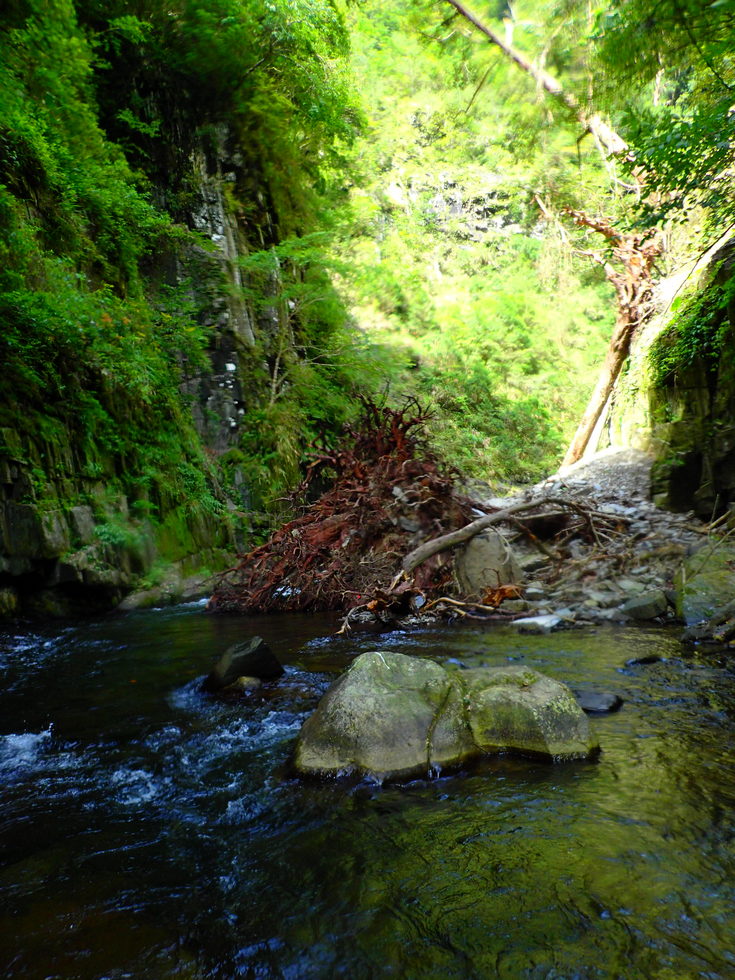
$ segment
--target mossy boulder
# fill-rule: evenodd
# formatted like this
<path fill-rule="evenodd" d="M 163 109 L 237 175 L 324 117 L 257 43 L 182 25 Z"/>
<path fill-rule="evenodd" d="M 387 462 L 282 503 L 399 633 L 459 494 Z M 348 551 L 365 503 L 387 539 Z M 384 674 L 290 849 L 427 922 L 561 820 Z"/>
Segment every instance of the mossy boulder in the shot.
<path fill-rule="evenodd" d="M 300 732 L 295 751 L 295 767 L 301 774 L 322 776 L 356 773 L 380 779 L 397 779 L 426 775 L 439 768 L 458 765 L 483 755 L 507 752 L 555 760 L 588 758 L 598 752 L 599 745 L 590 730 L 589 721 L 567 687 L 529 668 L 509 667 L 451 671 L 430 660 L 378 651 L 361 655 L 329 689 Z"/>
<path fill-rule="evenodd" d="M 735 598 L 735 545 L 723 540 L 716 540 L 706 545 L 687 559 L 677 577 L 676 586 L 676 609 L 678 617 L 689 626 L 711 618 Z"/>
<path fill-rule="evenodd" d="M 478 749 L 485 753 L 511 752 L 523 755 L 535 755 L 557 760 L 586 758 L 599 748 L 590 731 L 589 721 L 569 688 L 551 678 L 528 667 L 509 666 L 500 668 L 479 668 L 464 672 L 460 677 L 465 687 L 469 724 L 473 740 Z"/>

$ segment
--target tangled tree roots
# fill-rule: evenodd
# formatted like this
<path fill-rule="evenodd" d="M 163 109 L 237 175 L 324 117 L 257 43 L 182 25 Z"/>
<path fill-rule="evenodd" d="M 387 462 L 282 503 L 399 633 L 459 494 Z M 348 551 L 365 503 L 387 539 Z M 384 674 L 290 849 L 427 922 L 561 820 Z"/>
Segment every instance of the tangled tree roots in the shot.
<path fill-rule="evenodd" d="M 309 468 L 301 492 L 314 485 L 315 476 L 329 471 L 335 478 L 332 488 L 221 577 L 210 603 L 210 610 L 248 614 L 281 611 L 335 610 L 345 613 L 344 630 L 361 609 L 374 614 L 394 616 L 417 612 L 485 619 L 514 614 L 497 610 L 500 602 L 522 594 L 517 585 L 492 586 L 472 595 L 458 595 L 454 579 L 454 550 L 491 526 L 503 524 L 523 537 L 550 559 L 552 575 L 569 560 L 564 544 L 573 537 L 586 541 L 599 556 L 624 534 L 626 518 L 595 510 L 574 499 L 548 495 L 528 498 L 477 517 L 479 505 L 457 491 L 450 476 L 422 444 L 418 434 L 428 415 L 417 402 L 411 401 L 400 411 L 365 401 L 363 417 L 338 450 L 318 456 Z M 552 539 L 557 549 L 545 545 L 541 538 Z"/>
<path fill-rule="evenodd" d="M 375 610 L 389 606 L 396 610 L 420 606 L 452 587 L 452 552 L 437 552 L 407 574 L 401 570 L 404 557 L 426 540 L 441 536 L 467 524 L 473 511 L 470 500 L 456 492 L 450 475 L 442 470 L 436 458 L 422 445 L 418 433 L 429 417 L 416 401 L 410 401 L 400 410 L 378 406 L 365 399 L 362 417 L 356 427 L 347 429 L 347 438 L 337 451 L 320 455 L 310 466 L 300 492 L 306 491 L 317 475 L 329 470 L 336 475 L 332 488 L 272 536 L 269 541 L 243 557 L 236 567 L 223 574 L 210 603 L 210 609 L 248 614 L 287 610 L 351 610 L 360 605 Z"/>

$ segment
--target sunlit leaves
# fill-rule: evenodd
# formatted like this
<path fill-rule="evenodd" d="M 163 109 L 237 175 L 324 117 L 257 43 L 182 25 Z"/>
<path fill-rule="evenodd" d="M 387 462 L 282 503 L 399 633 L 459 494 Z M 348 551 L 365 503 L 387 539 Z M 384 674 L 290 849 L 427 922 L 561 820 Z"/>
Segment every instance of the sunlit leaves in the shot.
<path fill-rule="evenodd" d="M 610 78 L 613 103 L 625 112 L 624 123 L 635 149 L 635 165 L 645 176 L 646 188 L 658 194 L 648 200 L 654 215 L 686 213 L 690 207 L 705 205 L 715 230 L 735 216 L 735 195 L 733 113 L 735 102 L 735 33 L 733 29 L 734 0 L 660 0 L 653 10 L 645 0 L 614 0 L 597 18 L 596 47 Z"/>

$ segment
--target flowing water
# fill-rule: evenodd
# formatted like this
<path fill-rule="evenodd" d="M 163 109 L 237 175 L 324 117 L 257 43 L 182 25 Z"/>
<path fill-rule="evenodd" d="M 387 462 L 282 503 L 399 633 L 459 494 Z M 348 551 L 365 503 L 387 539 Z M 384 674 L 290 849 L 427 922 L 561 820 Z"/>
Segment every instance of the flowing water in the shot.
<path fill-rule="evenodd" d="M 602 629 L 523 638 L 505 627 L 464 625 L 334 639 L 329 620 L 296 616 L 250 620 L 209 617 L 197 604 L 59 628 L 11 632 L 0 637 L 0 972 L 2 978 L 136 978 L 447 978 L 680 980 L 735 977 L 735 673 L 727 661 L 684 651 L 674 632 L 658 629 Z M 612 691 L 626 699 L 621 712 L 593 719 L 604 750 L 597 762 L 558 765 L 500 758 L 468 772 L 397 786 L 298 781 L 288 771 L 289 754 L 300 725 L 329 683 L 355 654 L 375 647 L 475 665 L 526 662 L 579 690 Z M 200 693 L 197 684 L 228 645 L 256 633 L 264 636 L 288 667 L 284 679 L 234 703 L 215 702 Z M 656 655 L 661 661 L 626 667 L 628 659 Z"/>

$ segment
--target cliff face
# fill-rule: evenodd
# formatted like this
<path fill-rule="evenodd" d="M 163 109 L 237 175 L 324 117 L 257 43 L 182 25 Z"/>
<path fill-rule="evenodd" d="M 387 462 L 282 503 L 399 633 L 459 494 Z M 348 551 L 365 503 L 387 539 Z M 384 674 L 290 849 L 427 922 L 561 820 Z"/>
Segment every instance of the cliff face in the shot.
<path fill-rule="evenodd" d="M 654 376 L 649 396 L 654 437 L 660 446 L 652 474 L 652 489 L 657 503 L 674 510 L 692 509 L 704 519 L 716 517 L 735 507 L 735 243 L 731 242 L 716 252 L 696 288 L 669 329 L 660 339 L 652 352 Z"/>
<path fill-rule="evenodd" d="M 216 469 L 217 457 L 238 445 L 248 382 L 247 373 L 253 359 L 258 326 L 243 297 L 243 279 L 237 262 L 249 252 L 246 236 L 226 197 L 225 188 L 239 180 L 237 155 L 230 160 L 224 135 L 217 154 L 192 153 L 191 172 L 197 181 L 188 223 L 211 243 L 156 256 L 157 276 L 173 288 L 189 282 L 199 319 L 209 335 L 208 360 L 191 373 L 185 368 L 180 389 L 191 412 L 192 427 L 173 425 L 172 437 L 181 440 L 181 456 L 189 457 L 212 495 L 201 501 L 158 478 L 136 490 L 127 486 L 137 475 L 123 453 L 102 445 L 102 441 L 80 436 L 77 427 L 50 416 L 32 430 L 6 425 L 0 428 L 0 613 L 37 615 L 93 612 L 118 604 L 133 588 L 150 588 L 152 598 L 178 598 L 210 572 L 226 566 L 243 540 L 241 529 L 228 514 L 248 509 L 250 494 L 243 474 L 235 467 L 225 476 Z M 104 405 L 124 425 L 125 405 Z M 199 468 L 196 456 L 203 450 L 209 466 Z"/>
<path fill-rule="evenodd" d="M 704 519 L 718 516 L 735 507 L 735 242 L 729 241 L 714 248 L 690 275 L 677 277 L 662 302 L 665 311 L 649 324 L 638 339 L 626 375 L 622 378 L 600 435 L 600 448 L 610 444 L 629 445 L 650 450 L 655 457 L 652 475 L 653 499 L 662 507 L 677 511 L 693 510 Z"/>
<path fill-rule="evenodd" d="M 355 130 L 356 116 L 343 71 L 347 32 L 331 0 L 276 0 L 265 9 L 257 0 L 194 0 L 170 9 L 154 3 L 29 0 L 0 13 L 0 437 L 0 615 L 87 612 L 114 606 L 133 589 L 149 588 L 156 599 L 186 595 L 191 575 L 220 569 L 248 542 L 263 513 L 296 480 L 303 448 L 316 427 L 335 430 L 341 421 L 339 358 L 350 342 L 329 343 L 347 318 L 332 292 L 317 249 L 300 244 L 318 225 L 318 208 L 341 183 L 334 161 Z"/>

